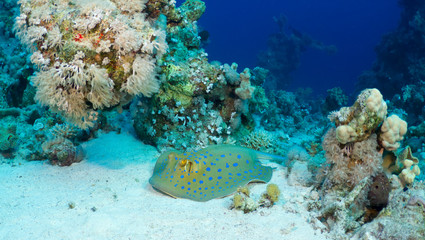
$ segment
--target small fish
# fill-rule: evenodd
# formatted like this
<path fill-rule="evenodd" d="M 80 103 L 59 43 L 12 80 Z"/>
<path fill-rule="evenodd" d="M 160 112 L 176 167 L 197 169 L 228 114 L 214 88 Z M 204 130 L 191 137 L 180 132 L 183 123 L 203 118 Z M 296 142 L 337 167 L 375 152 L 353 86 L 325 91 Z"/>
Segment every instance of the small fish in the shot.
<path fill-rule="evenodd" d="M 202 202 L 229 195 L 235 192 L 239 186 L 243 186 L 250 182 L 268 182 L 272 176 L 272 168 L 264 166 L 259 162 L 259 159 L 270 159 L 282 160 L 282 157 L 277 156 L 264 153 L 247 148 L 231 145 L 215 145 L 196 151 L 182 153 L 178 152 L 164 152 L 158 159 L 154 168 L 153 174 L 149 181 L 154 188 L 164 193 L 176 198 L 185 198 L 196 201 Z"/>

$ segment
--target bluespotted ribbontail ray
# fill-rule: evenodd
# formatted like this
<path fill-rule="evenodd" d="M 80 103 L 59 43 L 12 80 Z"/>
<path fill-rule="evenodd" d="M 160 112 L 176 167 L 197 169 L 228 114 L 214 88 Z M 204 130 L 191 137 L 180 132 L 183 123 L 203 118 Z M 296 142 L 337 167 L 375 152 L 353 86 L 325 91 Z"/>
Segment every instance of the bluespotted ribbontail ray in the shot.
<path fill-rule="evenodd" d="M 175 151 L 164 152 L 158 159 L 155 166 L 153 174 L 149 181 L 154 188 L 173 197 L 180 198 L 185 198 L 196 201 L 205 201 L 229 195 L 235 192 L 239 186 L 243 186 L 251 182 L 268 182 L 272 176 L 272 168 L 261 164 L 260 159 L 269 160 L 282 160 L 282 157 L 253 150 L 248 148 L 232 145 L 215 145 L 196 151 L 182 153 Z"/>

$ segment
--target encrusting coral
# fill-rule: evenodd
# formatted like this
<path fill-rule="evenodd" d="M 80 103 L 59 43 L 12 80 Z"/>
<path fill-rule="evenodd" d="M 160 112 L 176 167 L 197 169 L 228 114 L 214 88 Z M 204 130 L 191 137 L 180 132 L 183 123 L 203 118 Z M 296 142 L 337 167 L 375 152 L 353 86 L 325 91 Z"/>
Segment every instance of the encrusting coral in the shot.
<path fill-rule="evenodd" d="M 20 0 L 21 12 L 16 20 L 15 27 L 18 36 L 25 45 L 32 50 L 31 61 L 40 69 L 31 80 L 37 89 L 36 96 L 38 102 L 49 107 L 53 110 L 60 113 L 71 122 L 83 128 L 91 126 L 96 119 L 97 114 L 93 114 L 94 110 L 101 109 L 117 105 L 128 99 L 127 94 L 131 96 L 141 94 L 148 97 L 159 90 L 159 84 L 156 78 L 156 63 L 166 51 L 167 47 L 164 28 L 160 23 L 161 17 L 149 18 L 146 12 L 147 0 L 122 1 L 114 0 L 103 0 L 85 1 L 81 0 L 67 1 L 46 1 Z"/>

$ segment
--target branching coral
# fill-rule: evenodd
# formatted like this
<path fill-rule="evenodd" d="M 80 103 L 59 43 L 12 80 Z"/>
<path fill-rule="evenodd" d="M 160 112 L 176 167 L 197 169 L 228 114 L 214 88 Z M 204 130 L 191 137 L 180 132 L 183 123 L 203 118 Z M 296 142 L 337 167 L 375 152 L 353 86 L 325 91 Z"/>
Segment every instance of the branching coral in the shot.
<path fill-rule="evenodd" d="M 124 1 L 119 0 L 96 1 L 60 1 L 56 2 L 46 1 L 20 0 L 21 8 L 21 14 L 16 20 L 15 29 L 22 42 L 34 51 L 30 60 L 40 68 L 32 80 L 37 89 L 36 99 L 42 104 L 48 106 L 53 110 L 60 113 L 73 123 L 84 128 L 92 125 L 96 117 L 92 111 L 116 105 L 123 99 L 128 99 L 127 95 L 135 95 L 142 94 L 148 97 L 159 90 L 155 68 L 157 61 L 166 51 L 165 33 L 160 24 L 156 24 L 156 18 L 147 18 L 144 10 L 148 0 Z"/>
<path fill-rule="evenodd" d="M 275 145 L 276 139 L 269 133 L 265 131 L 255 131 L 248 135 L 242 138 L 241 143 L 241 145 L 255 150 L 272 153 Z"/>

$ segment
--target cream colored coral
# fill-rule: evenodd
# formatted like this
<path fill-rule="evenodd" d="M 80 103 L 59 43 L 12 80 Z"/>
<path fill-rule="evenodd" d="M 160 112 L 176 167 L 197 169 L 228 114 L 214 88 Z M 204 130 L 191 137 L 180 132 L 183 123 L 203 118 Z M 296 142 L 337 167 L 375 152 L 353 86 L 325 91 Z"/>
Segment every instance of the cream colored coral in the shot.
<path fill-rule="evenodd" d="M 387 105 L 378 89 L 372 88 L 374 89 L 364 89 L 358 96 L 355 103 L 350 107 L 342 107 L 339 111 L 331 113 L 328 117 L 330 120 L 334 122 L 337 128 L 337 137 L 339 142 L 343 144 L 350 142 L 356 142 L 365 140 L 374 132 L 383 121 L 387 113 Z"/>
<path fill-rule="evenodd" d="M 415 162 L 414 161 L 409 159 L 407 159 L 403 161 L 404 168 L 405 167 L 399 175 L 400 180 L 405 184 L 412 184 L 416 176 L 418 176 L 420 173 L 420 169 L 418 165 L 413 163 Z"/>
<path fill-rule="evenodd" d="M 343 144 L 345 144 L 349 142 L 352 142 L 356 140 L 357 135 L 354 129 L 351 127 L 347 125 L 342 125 L 336 128 L 336 137 L 339 142 Z"/>
<path fill-rule="evenodd" d="M 379 140 L 382 142 L 382 146 L 387 150 L 389 151 L 393 151 L 399 148 L 400 146 L 400 141 L 403 140 L 403 136 L 406 134 L 407 130 L 407 123 L 396 115 L 391 115 L 385 119 L 381 127 L 381 132 L 379 136 Z"/>
<path fill-rule="evenodd" d="M 383 97 L 379 90 L 375 88 L 372 89 L 371 88 L 369 92 L 370 94 L 365 101 L 367 109 L 367 110 L 371 111 L 376 113 L 376 114 L 379 118 L 383 118 L 386 116 L 387 112 L 387 105 L 385 101 L 384 102 Z"/>
<path fill-rule="evenodd" d="M 69 0 L 56 1 L 44 0 L 19 0 L 21 13 L 17 19 L 15 27 L 16 34 L 24 44 L 34 52 L 30 59 L 39 69 L 31 79 L 37 90 L 36 99 L 40 103 L 61 114 L 70 122 L 84 128 L 93 124 L 93 111 L 115 106 L 132 96 L 142 94 L 148 97 L 159 90 L 159 83 L 156 77 L 157 60 L 161 58 L 167 49 L 166 36 L 166 24 L 159 25 L 154 17 L 150 17 L 144 10 L 148 0 L 127 1 L 123 0 L 74 0 L 71 5 Z"/>
<path fill-rule="evenodd" d="M 132 70 L 133 68 L 133 73 L 122 86 L 121 91 L 124 91 L 132 95 L 136 95 L 141 93 L 145 96 L 150 97 L 153 93 L 158 92 L 159 88 L 159 84 L 156 79 L 155 62 L 153 58 L 149 57 L 142 58 L 138 56 L 134 59 Z"/>
<path fill-rule="evenodd" d="M 251 86 L 250 79 L 251 75 L 248 68 L 246 68 L 240 75 L 241 82 L 240 87 L 235 89 L 235 93 L 243 100 L 250 99 L 252 98 L 252 94 L 254 93 L 255 87 Z"/>

